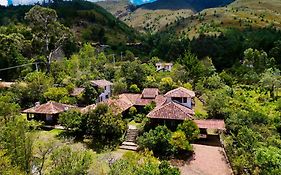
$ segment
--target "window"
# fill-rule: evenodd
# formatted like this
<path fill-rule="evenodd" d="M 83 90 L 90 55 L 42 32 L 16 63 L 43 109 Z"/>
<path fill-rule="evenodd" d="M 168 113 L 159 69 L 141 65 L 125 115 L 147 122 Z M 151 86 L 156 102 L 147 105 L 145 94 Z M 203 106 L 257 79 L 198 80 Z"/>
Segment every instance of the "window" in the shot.
<path fill-rule="evenodd" d="M 187 98 L 183 98 L 183 103 L 187 103 Z"/>

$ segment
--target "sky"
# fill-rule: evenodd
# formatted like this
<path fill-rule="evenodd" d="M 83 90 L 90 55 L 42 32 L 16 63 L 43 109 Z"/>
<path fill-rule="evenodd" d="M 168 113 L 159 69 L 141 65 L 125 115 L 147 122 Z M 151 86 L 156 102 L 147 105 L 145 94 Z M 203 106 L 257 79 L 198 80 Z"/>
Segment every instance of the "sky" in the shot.
<path fill-rule="evenodd" d="M 11 3 L 12 1 L 14 5 L 25 4 L 33 4 L 37 2 L 41 2 L 44 0 L 9 0 Z M 130 2 L 136 5 L 140 5 L 142 4 L 157 1 L 155 0 L 130 0 Z M 0 5 L 6 6 L 8 5 L 8 0 L 0 0 Z M 88 0 L 91 1 L 95 1 L 93 2 L 99 1 L 103 1 L 101 0 Z"/>

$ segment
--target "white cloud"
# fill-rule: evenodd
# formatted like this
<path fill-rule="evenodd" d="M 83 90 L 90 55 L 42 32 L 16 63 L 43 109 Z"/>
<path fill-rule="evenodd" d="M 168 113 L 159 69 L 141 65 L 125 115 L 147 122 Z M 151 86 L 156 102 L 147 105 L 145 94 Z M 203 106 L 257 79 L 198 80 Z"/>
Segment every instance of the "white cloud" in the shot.
<path fill-rule="evenodd" d="M 6 0 L 0 0 L 0 5 L 5 6 L 9 5 L 8 4 L 8 1 Z"/>

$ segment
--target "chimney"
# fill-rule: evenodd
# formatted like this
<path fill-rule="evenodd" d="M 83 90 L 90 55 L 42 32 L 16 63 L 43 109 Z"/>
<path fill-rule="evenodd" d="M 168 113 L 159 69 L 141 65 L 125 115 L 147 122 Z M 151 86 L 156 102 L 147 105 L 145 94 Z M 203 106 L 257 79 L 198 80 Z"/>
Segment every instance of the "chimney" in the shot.
<path fill-rule="evenodd" d="M 40 102 L 35 102 L 35 107 L 36 107 L 40 106 Z"/>

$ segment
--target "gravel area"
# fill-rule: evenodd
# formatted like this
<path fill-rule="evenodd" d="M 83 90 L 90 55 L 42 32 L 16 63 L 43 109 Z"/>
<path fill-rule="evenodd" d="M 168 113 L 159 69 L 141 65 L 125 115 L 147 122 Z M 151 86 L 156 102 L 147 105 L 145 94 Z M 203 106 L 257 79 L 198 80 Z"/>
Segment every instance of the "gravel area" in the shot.
<path fill-rule="evenodd" d="M 187 164 L 181 167 L 179 167 L 182 175 L 232 175 L 232 171 L 229 165 L 226 160 L 225 156 L 224 155 L 224 149 L 220 147 L 214 146 L 210 146 L 195 144 L 193 144 L 195 154 L 192 160 Z"/>

